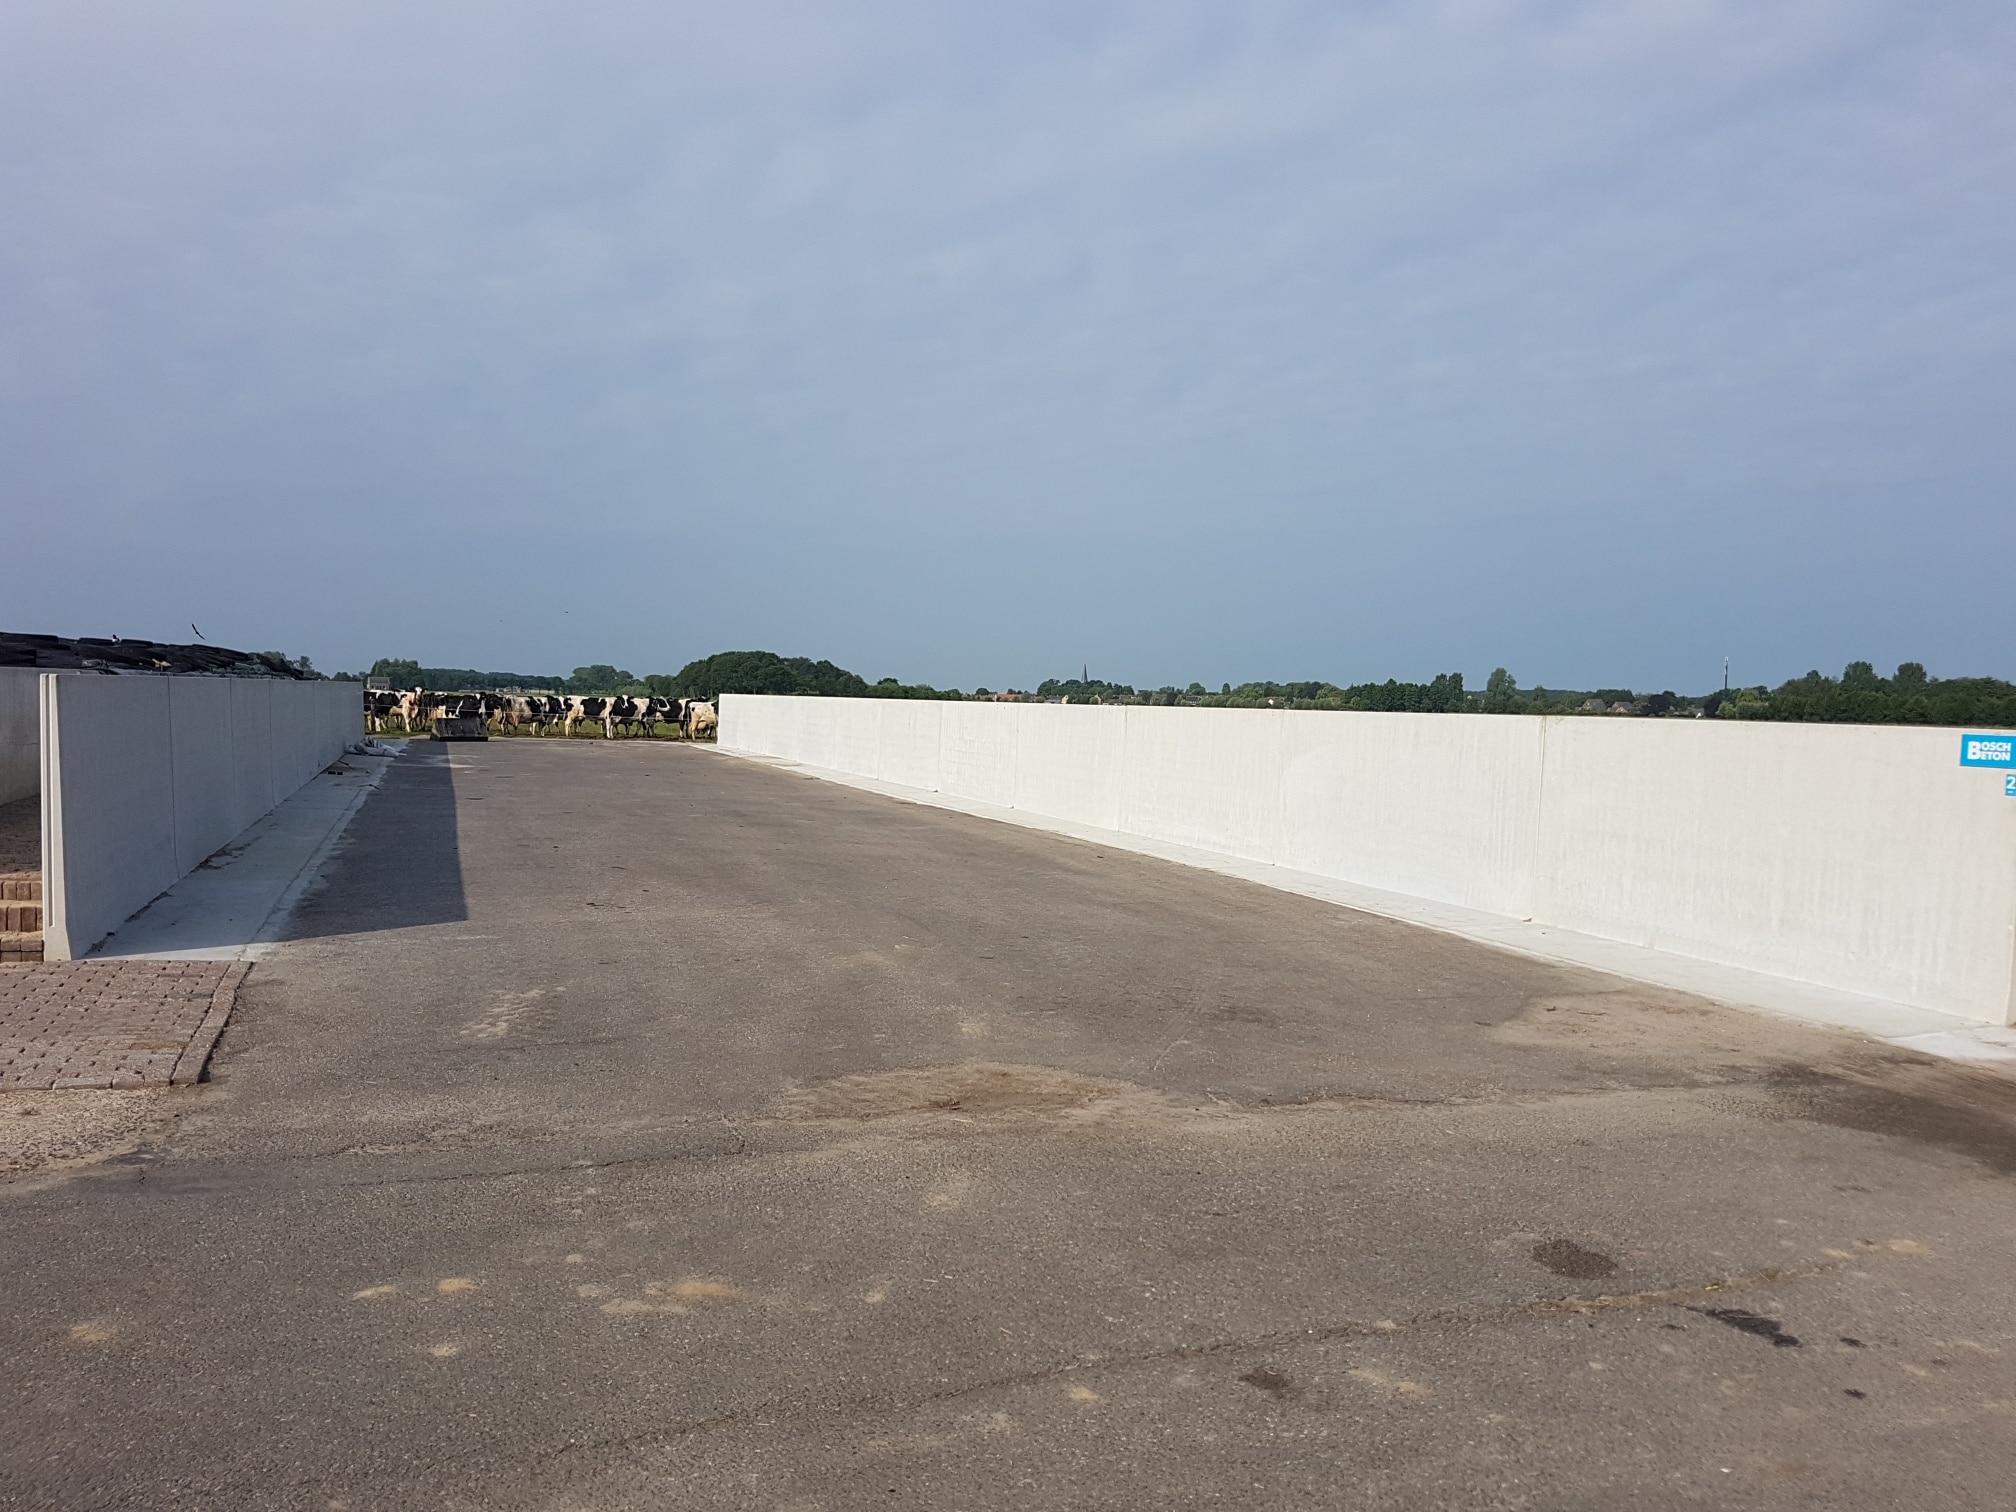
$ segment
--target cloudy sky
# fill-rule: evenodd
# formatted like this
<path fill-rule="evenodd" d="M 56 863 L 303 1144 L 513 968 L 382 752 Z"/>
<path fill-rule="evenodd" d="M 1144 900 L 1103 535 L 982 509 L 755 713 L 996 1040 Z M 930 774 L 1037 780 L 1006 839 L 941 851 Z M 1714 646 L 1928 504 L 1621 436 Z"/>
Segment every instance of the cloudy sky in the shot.
<path fill-rule="evenodd" d="M 130 4 L 12 0 L 0 17 L 0 628 L 212 640 L 355 669 L 380 656 L 531 671 L 609 660 L 642 674 L 728 647 L 828 656 L 866 675 L 999 687 L 1090 668 L 1135 683 L 1515 672 L 1522 683 L 1690 688 L 1778 679 L 1860 658 L 2016 676 L 2016 11 L 2001 0 L 1297 3 L 739 4 Z"/>

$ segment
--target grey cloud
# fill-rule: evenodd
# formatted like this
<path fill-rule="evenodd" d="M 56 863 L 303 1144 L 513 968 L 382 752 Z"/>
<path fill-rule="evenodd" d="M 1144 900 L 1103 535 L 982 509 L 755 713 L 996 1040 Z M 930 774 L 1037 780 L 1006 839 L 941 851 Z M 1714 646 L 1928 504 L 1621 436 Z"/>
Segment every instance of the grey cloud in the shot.
<path fill-rule="evenodd" d="M 9 608 L 25 628 L 167 634 L 196 602 L 235 637 L 349 665 L 392 651 L 463 664 L 668 666 L 723 645 L 762 644 L 939 682 L 1030 680 L 1086 658 L 1129 678 L 1414 674 L 1507 661 L 1529 679 L 1705 685 L 1727 651 L 1770 678 L 1863 654 L 2008 673 L 2008 642 L 1968 610 L 2016 543 L 2004 406 L 2012 375 L 2008 197 L 2016 23 L 1996 7 L 1703 3 L 1021 7 L 997 16 L 918 6 L 193 6 L 161 14 L 24 4 L 0 20 L 0 437 L 11 460 L 0 509 L 27 518 L 39 569 Z M 470 583 L 473 600 L 428 591 L 439 573 Z"/>

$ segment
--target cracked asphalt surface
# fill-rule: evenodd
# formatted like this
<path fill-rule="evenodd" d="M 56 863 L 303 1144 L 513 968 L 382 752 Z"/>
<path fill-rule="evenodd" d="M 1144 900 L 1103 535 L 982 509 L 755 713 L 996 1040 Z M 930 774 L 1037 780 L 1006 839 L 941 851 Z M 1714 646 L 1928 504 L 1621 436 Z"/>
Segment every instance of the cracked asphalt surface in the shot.
<path fill-rule="evenodd" d="M 253 970 L 204 1086 L 162 1096 L 163 1127 L 137 1152 L 0 1185 L 0 1505 L 25 1507 L 280 1508 L 2005 1508 L 2016 1480 L 2016 1351 L 2009 1297 L 2016 1082 L 1854 1038 L 1748 1015 L 1116 851 L 898 802 L 688 747 L 519 740 L 411 750 L 359 816 L 285 949 Z"/>

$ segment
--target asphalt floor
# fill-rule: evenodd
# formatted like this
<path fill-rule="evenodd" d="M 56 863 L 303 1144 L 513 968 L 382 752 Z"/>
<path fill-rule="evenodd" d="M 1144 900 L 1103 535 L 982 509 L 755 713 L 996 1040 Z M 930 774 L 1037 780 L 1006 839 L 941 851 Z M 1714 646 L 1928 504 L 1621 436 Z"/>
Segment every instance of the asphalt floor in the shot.
<path fill-rule="evenodd" d="M 2015 1079 L 1486 947 L 1122 851 L 888 799 L 691 746 L 522 740 L 410 749 L 359 813 L 281 949 L 251 971 L 203 1086 L 163 1094 L 164 1123 L 128 1153 L 0 1184 L 0 1504 L 8 1507 L 590 1509 L 671 1508 L 2007 1508 L 2016 1494 Z"/>

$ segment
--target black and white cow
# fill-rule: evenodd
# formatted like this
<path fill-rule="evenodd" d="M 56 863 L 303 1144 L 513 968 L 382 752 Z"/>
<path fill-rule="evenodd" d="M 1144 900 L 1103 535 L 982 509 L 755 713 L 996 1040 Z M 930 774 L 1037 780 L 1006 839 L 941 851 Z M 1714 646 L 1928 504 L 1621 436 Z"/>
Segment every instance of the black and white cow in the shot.
<path fill-rule="evenodd" d="M 565 732 L 570 738 L 585 719 L 597 721 L 603 724 L 605 738 L 614 739 L 614 698 L 602 696 L 570 696 L 566 699 Z"/>
<path fill-rule="evenodd" d="M 364 694 L 365 715 L 367 732 L 374 734 L 390 731 L 392 719 L 400 714 L 400 694 L 389 690 L 367 690 Z"/>

